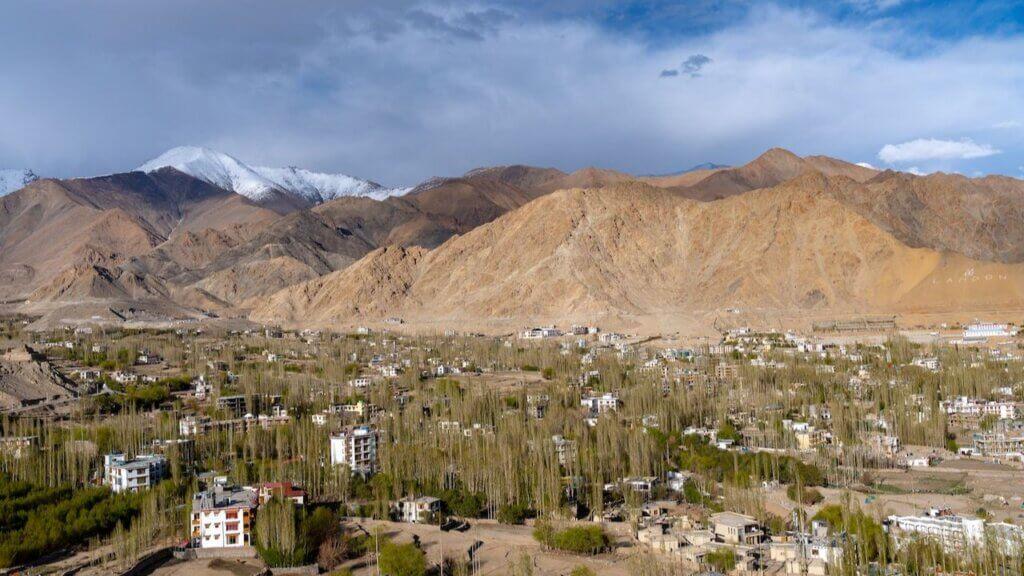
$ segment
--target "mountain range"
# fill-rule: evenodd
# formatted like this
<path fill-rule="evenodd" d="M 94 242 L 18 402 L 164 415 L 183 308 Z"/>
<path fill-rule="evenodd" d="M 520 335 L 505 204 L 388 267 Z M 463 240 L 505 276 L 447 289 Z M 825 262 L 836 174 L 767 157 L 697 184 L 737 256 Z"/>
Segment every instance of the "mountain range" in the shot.
<path fill-rule="evenodd" d="M 296 326 L 344 327 L 398 317 L 416 327 L 435 329 L 464 326 L 501 331 L 528 323 L 594 322 L 652 332 L 706 326 L 741 310 L 750 317 L 803 322 L 813 318 L 883 314 L 936 318 L 1014 314 L 1024 309 L 1024 181 L 998 176 L 975 178 L 940 173 L 924 176 L 878 170 L 822 156 L 803 157 L 773 148 L 741 167 L 710 166 L 662 176 L 636 176 L 596 167 L 571 172 L 519 165 L 480 168 L 458 177 L 432 179 L 408 190 L 390 190 L 365 180 L 293 169 L 252 168 L 227 155 L 199 148 L 178 148 L 128 173 L 93 178 L 37 180 L 0 200 L 0 299 L 7 310 L 41 316 L 40 325 L 91 320 L 161 322 L 182 318 L 229 317 Z"/>
<path fill-rule="evenodd" d="M 170 167 L 211 184 L 237 193 L 265 206 L 272 207 L 284 212 L 307 207 L 345 196 L 363 196 L 379 199 L 404 194 L 409 189 L 388 189 L 374 182 L 342 174 L 320 173 L 294 167 L 279 168 L 250 166 L 227 154 L 201 147 L 184 146 L 174 148 L 138 167 L 135 171 L 150 172 Z"/>

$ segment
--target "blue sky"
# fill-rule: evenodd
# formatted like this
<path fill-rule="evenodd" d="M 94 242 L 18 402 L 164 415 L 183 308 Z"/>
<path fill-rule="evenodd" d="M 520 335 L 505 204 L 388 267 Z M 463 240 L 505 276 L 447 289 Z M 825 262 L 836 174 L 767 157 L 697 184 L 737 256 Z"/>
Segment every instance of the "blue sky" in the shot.
<path fill-rule="evenodd" d="M 0 51 L 6 79 L 0 85 L 0 168 L 29 167 L 46 176 L 84 176 L 128 170 L 170 147 L 187 144 L 215 147 L 253 164 L 293 165 L 352 174 L 399 186 L 484 165 L 523 163 L 571 169 L 594 165 L 638 173 L 667 173 L 705 162 L 739 164 L 772 146 L 910 171 L 1024 174 L 1024 6 L 1018 2 L 931 2 L 908 0 L 854 0 L 819 2 L 540 0 L 459 2 L 453 0 L 297 1 L 212 0 L 7 0 L 0 5 Z"/>

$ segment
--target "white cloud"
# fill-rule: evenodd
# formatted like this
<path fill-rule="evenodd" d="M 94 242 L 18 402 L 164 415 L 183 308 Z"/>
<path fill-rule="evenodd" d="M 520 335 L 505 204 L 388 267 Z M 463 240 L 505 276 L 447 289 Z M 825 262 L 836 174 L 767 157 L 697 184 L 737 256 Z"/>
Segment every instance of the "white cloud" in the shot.
<path fill-rule="evenodd" d="M 856 165 L 859 166 L 870 169 L 877 169 L 876 167 L 871 164 L 867 162 L 857 162 Z"/>
<path fill-rule="evenodd" d="M 979 144 L 969 139 L 963 139 L 958 141 L 935 139 L 917 139 L 899 144 L 887 144 L 879 151 L 878 156 L 885 163 L 898 163 L 919 161 L 969 159 L 980 158 L 999 154 L 1001 151 L 987 144 Z"/>
<path fill-rule="evenodd" d="M 1009 120 L 1005 121 L 998 122 L 992 125 L 992 128 L 997 129 L 1003 130 L 1014 129 L 1024 127 L 1024 123 L 1017 120 Z"/>
<path fill-rule="evenodd" d="M 926 175 L 926 173 L 916 166 L 911 166 L 902 171 L 913 175 L 922 176 Z"/>

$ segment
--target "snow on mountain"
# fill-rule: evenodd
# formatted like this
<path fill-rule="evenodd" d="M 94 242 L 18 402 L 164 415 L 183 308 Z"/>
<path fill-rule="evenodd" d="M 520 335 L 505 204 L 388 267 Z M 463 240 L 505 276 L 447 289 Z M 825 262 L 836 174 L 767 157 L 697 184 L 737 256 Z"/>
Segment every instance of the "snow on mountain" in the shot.
<path fill-rule="evenodd" d="M 0 169 L 0 197 L 18 190 L 39 178 L 32 170 L 24 169 Z"/>
<path fill-rule="evenodd" d="M 258 202 L 271 198 L 276 193 L 285 193 L 300 197 L 314 205 L 344 196 L 366 196 L 378 199 L 404 194 L 409 189 L 389 189 L 373 182 L 342 174 L 319 173 L 293 167 L 282 168 L 262 167 L 252 167 L 227 154 L 201 147 L 184 146 L 172 149 L 138 167 L 137 171 L 150 172 L 166 167 L 171 167 L 212 184 L 235 192 Z"/>
<path fill-rule="evenodd" d="M 315 203 L 320 203 L 344 196 L 367 196 L 377 199 L 382 199 L 395 194 L 396 190 L 386 188 L 377 183 L 342 174 L 332 174 L 320 173 L 294 167 L 279 168 L 267 167 L 253 167 L 256 172 L 280 188 L 301 196 Z"/>

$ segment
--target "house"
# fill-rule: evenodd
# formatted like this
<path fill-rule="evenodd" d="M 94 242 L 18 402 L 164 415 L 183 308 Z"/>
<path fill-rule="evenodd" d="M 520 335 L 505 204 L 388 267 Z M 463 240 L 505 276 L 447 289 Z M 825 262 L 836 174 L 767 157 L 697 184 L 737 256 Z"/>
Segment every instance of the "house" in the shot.
<path fill-rule="evenodd" d="M 112 453 L 104 456 L 104 484 L 110 487 L 113 492 L 136 492 L 150 487 L 166 476 L 168 471 L 167 461 L 164 456 L 151 454 L 147 455 L 141 455 L 129 460 L 124 454 Z"/>
<path fill-rule="evenodd" d="M 257 505 L 257 493 L 252 489 L 240 487 L 231 487 L 218 483 L 212 489 L 196 493 L 193 498 L 191 514 L 191 525 L 190 546 L 196 548 L 233 548 L 250 546 L 253 516 Z"/>
<path fill-rule="evenodd" d="M 275 497 L 291 500 L 297 506 L 304 506 L 306 495 L 305 491 L 299 488 L 290 482 L 268 482 L 255 487 L 259 504 L 265 504 Z"/>
<path fill-rule="evenodd" d="M 201 374 L 192 381 L 193 393 L 194 397 L 199 400 L 204 400 L 212 394 L 212 386 L 207 381 L 204 375 Z"/>
<path fill-rule="evenodd" d="M 39 436 L 13 436 L 11 437 L 0 437 L 0 455 L 8 456 L 17 459 L 27 455 L 35 451 L 39 446 Z"/>
<path fill-rule="evenodd" d="M 368 426 L 356 426 L 347 428 L 336 434 L 331 436 L 330 441 L 331 464 L 336 465 L 346 465 L 354 472 L 362 474 L 370 474 L 375 470 L 377 457 L 377 432 Z"/>
<path fill-rule="evenodd" d="M 222 396 L 218 398 L 216 404 L 218 409 L 224 410 L 228 414 L 235 418 L 240 417 L 247 412 L 247 403 L 245 395 L 234 395 L 232 396 Z"/>
<path fill-rule="evenodd" d="M 613 393 L 606 393 L 600 396 L 596 396 L 592 395 L 581 398 L 581 406 L 588 409 L 591 415 L 595 415 L 617 410 L 620 403 L 618 396 Z"/>
<path fill-rule="evenodd" d="M 552 326 L 540 327 L 528 328 L 519 333 L 519 339 L 537 339 L 550 338 L 562 336 L 562 331 Z"/>
<path fill-rule="evenodd" d="M 431 523 L 440 517 L 442 502 L 437 498 L 426 496 L 416 498 L 407 497 L 395 502 L 394 507 L 395 514 L 398 520 L 402 522 L 413 523 Z"/>
<path fill-rule="evenodd" d="M 561 435 L 553 435 L 552 440 L 558 461 L 561 466 L 567 466 L 575 462 L 577 454 L 577 443 L 573 440 L 566 439 Z"/>
<path fill-rule="evenodd" d="M 180 463 L 190 467 L 194 461 L 195 455 L 195 443 L 193 439 L 187 438 L 179 438 L 177 439 L 154 439 L 151 446 L 154 451 L 166 456 L 171 455 L 175 455 Z"/>
<path fill-rule="evenodd" d="M 714 537 L 716 541 L 734 545 L 757 545 L 764 539 L 765 533 L 755 518 L 745 515 L 732 512 L 721 512 L 711 516 Z"/>

